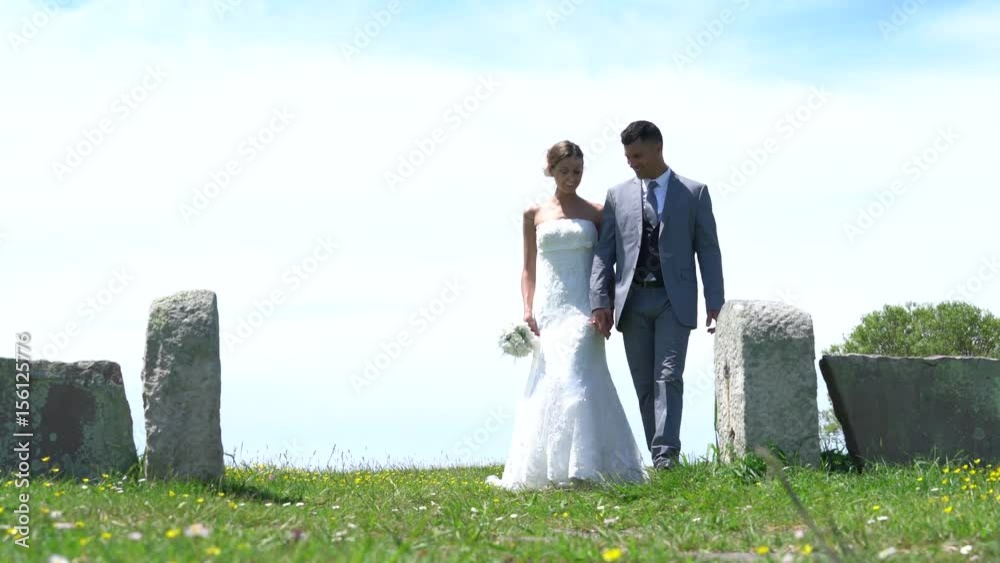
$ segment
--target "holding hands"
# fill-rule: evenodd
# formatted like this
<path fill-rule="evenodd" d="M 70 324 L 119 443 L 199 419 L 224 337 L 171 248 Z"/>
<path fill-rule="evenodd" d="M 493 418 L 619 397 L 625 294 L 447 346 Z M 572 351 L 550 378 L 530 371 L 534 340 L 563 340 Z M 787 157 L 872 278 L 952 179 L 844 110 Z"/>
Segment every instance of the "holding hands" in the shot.
<path fill-rule="evenodd" d="M 593 310 L 592 313 L 591 324 L 595 326 L 600 333 L 604 336 L 606 340 L 610 338 L 611 329 L 613 325 L 613 316 L 612 311 L 608 308 L 599 308 Z"/>

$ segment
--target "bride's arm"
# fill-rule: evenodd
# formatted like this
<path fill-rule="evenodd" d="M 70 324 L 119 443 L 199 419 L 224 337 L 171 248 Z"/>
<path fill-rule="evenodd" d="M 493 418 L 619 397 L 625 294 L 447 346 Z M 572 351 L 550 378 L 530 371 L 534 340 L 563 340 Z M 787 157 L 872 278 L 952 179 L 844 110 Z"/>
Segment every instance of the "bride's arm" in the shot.
<path fill-rule="evenodd" d="M 534 324 L 533 313 L 533 300 L 535 289 L 536 257 L 536 238 L 535 217 L 538 207 L 532 206 L 524 211 L 523 221 L 524 257 L 521 279 L 521 286 L 524 311 L 524 320 L 530 324 L 533 331 L 537 332 L 537 328 Z"/>

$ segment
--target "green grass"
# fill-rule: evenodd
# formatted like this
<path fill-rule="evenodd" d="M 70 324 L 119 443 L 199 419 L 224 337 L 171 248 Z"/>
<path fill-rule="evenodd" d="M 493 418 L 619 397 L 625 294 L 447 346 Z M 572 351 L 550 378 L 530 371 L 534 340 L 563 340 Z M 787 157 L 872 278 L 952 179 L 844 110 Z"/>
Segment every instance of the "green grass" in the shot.
<path fill-rule="evenodd" d="M 0 483 L 0 532 L 12 524 L 19 493 L 30 492 L 30 549 L 14 546 L 15 534 L 3 534 L 0 555 L 2 561 L 47 561 L 53 553 L 75 561 L 539 561 L 677 561 L 761 556 L 761 560 L 832 560 L 822 537 L 808 527 L 779 479 L 751 460 L 733 464 L 698 462 L 655 475 L 649 484 L 519 493 L 496 490 L 484 484 L 485 476 L 502 471 L 500 466 L 440 469 L 387 468 L 354 472 L 310 471 L 257 464 L 229 468 L 221 485 L 140 481 L 134 476 L 100 476 L 87 480 L 59 478 L 58 472 L 34 477 L 28 489 L 17 488 L 13 480 Z M 1000 560 L 1000 470 L 970 460 L 969 465 L 921 463 L 905 468 L 874 466 L 862 473 L 792 468 L 779 470 L 841 560 L 874 561 L 884 549 L 896 548 L 892 560 Z M 196 523 L 207 527 L 207 537 L 186 535 Z"/>

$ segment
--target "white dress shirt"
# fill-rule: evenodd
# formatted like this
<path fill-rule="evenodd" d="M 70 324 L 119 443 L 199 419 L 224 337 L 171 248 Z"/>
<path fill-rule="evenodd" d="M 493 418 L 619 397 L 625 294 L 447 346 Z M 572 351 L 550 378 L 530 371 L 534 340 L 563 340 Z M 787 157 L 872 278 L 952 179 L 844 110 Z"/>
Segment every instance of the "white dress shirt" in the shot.
<path fill-rule="evenodd" d="M 641 179 L 643 190 L 643 195 L 645 199 L 649 184 L 649 183 L 655 180 L 657 184 L 653 191 L 657 202 L 657 216 L 662 217 L 663 210 L 665 203 L 667 184 L 672 170 L 668 167 L 666 171 L 660 176 L 654 179 Z"/>

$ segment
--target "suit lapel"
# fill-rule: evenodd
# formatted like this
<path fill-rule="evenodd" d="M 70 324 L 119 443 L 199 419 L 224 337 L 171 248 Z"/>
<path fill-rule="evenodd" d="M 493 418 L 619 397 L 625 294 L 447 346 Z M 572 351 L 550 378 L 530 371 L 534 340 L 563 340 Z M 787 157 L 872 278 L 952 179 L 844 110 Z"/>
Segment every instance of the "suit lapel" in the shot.
<path fill-rule="evenodd" d="M 678 210 L 680 190 L 685 188 L 680 185 L 672 169 L 670 175 L 668 176 L 667 189 L 665 196 L 664 208 L 660 218 L 661 222 L 659 236 L 659 240 L 663 239 L 668 229 L 669 223 L 672 217 Z"/>
<path fill-rule="evenodd" d="M 642 241 L 642 235 L 644 211 L 644 201 L 642 195 L 642 187 L 640 182 L 637 178 L 633 178 L 631 187 L 628 191 L 631 195 L 632 200 L 630 205 L 635 215 L 635 225 L 632 229 L 636 234 L 638 240 Z"/>

